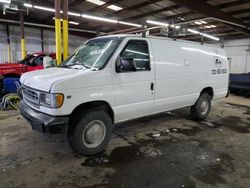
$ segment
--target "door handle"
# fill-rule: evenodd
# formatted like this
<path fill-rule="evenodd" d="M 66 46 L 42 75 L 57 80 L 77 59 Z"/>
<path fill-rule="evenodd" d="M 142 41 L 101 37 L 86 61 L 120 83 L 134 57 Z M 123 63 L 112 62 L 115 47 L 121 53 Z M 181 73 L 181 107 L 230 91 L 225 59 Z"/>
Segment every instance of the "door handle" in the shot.
<path fill-rule="evenodd" d="M 153 81 L 150 85 L 150 88 L 152 92 L 154 89 L 154 84 Z"/>

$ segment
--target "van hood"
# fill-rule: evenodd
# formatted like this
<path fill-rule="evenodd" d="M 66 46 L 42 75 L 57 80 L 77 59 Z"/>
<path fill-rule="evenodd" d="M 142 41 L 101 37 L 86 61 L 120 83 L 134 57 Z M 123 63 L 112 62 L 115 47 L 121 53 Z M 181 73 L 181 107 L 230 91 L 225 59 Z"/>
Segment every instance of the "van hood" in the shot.
<path fill-rule="evenodd" d="M 52 89 L 51 88 L 56 82 L 64 80 L 75 77 L 76 76 L 79 74 L 83 74 L 92 71 L 88 69 L 76 69 L 58 68 L 51 68 L 47 69 L 29 72 L 22 75 L 20 80 L 23 85 L 39 90 L 48 92 Z"/>

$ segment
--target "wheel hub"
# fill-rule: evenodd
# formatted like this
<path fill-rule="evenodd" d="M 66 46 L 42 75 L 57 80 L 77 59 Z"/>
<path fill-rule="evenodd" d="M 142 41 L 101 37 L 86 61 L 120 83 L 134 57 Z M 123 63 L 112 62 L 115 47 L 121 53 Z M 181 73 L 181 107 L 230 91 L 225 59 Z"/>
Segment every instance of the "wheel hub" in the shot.
<path fill-rule="evenodd" d="M 200 107 L 201 111 L 201 114 L 204 115 L 208 112 L 209 108 L 209 102 L 207 100 L 203 100 L 201 103 Z"/>
<path fill-rule="evenodd" d="M 82 139 L 84 143 L 87 147 L 92 148 L 96 147 L 101 144 L 104 139 L 104 138 L 106 134 L 106 128 L 103 122 L 98 120 L 97 120 L 90 122 L 86 127 L 83 132 Z"/>

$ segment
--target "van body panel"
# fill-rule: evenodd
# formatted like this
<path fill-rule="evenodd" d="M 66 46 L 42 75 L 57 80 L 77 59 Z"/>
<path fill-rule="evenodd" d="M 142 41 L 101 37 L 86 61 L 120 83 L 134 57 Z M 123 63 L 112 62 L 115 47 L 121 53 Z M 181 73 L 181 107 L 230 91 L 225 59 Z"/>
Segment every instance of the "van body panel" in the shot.
<path fill-rule="evenodd" d="M 116 106 L 114 108 L 115 113 L 116 111 L 115 122 L 119 122 L 147 115 L 152 114 L 153 110 L 154 100 L 154 92 L 150 90 L 151 84 L 155 84 L 155 71 L 154 62 L 152 54 L 153 54 L 150 42 L 150 40 L 146 38 L 127 38 L 123 40 L 123 41 L 120 47 L 117 51 L 113 58 L 111 63 L 112 65 L 112 79 L 113 89 Z M 130 40 L 135 41 L 146 41 L 148 45 L 149 52 L 150 58 L 150 70 L 148 71 L 124 72 L 122 73 L 117 73 L 115 68 L 115 64 L 119 56 L 119 55 Z"/>
<path fill-rule="evenodd" d="M 212 75 L 212 70 L 217 68 L 216 67 L 213 59 L 219 58 L 222 62 L 222 66 L 220 69 L 228 69 L 228 65 L 226 57 L 221 50 L 209 46 L 205 46 L 197 44 L 185 43 L 171 40 L 151 39 L 151 42 L 154 54 L 156 73 L 156 86 L 154 112 L 160 112 L 193 105 L 198 98 L 202 89 L 209 87 L 214 89 L 215 98 L 225 96 L 227 92 L 228 78 L 228 73 L 224 74 Z"/>
<path fill-rule="evenodd" d="M 100 71 L 76 70 L 77 71 L 72 77 L 65 80 L 63 79 L 58 79 L 51 87 L 50 93 L 64 93 L 64 104 L 59 108 L 48 108 L 41 105 L 39 108 L 31 107 L 51 115 L 58 116 L 63 116 L 71 114 L 74 109 L 78 106 L 87 102 L 94 101 L 103 101 L 107 102 L 111 107 L 115 106 L 114 97 L 111 78 L 111 69 L 108 65 L 104 70 Z M 60 70 L 64 70 L 61 67 Z"/>

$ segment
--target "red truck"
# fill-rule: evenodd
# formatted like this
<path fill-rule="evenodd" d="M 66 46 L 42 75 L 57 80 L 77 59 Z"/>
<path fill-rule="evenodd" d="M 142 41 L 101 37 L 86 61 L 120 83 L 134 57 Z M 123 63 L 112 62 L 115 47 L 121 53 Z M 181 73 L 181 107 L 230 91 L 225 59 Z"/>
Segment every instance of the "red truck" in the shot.
<path fill-rule="evenodd" d="M 45 56 L 49 56 L 53 58 L 51 59 L 56 59 L 56 55 L 55 53 L 51 53 L 37 52 L 38 53 L 29 54 L 22 60 L 16 63 L 6 63 L 0 64 L 0 91 L 2 91 L 4 78 L 19 78 L 23 73 L 31 71 L 43 69 L 43 59 Z"/>
<path fill-rule="evenodd" d="M 19 62 L 15 63 L 10 63 L 0 64 L 0 75 L 2 75 L 4 77 L 8 77 L 8 78 L 12 77 L 16 78 L 21 76 L 24 73 L 30 71 L 38 70 L 43 69 L 43 59 L 45 56 L 49 56 L 53 58 L 51 59 L 55 59 L 56 57 L 55 53 L 45 54 L 47 53 L 40 52 L 39 53 L 35 53 L 27 55 L 24 59 Z"/>

